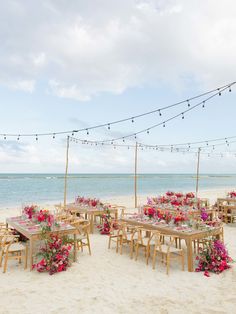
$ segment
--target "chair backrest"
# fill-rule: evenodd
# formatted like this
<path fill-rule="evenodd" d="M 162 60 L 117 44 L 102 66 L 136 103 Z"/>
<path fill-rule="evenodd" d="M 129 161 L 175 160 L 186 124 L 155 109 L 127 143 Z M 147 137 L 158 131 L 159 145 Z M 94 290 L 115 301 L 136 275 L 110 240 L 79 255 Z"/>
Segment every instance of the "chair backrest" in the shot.
<path fill-rule="evenodd" d="M 152 239 L 153 236 L 153 232 L 145 228 L 137 228 L 138 240 L 137 240 L 140 244 L 144 245 L 145 244 L 149 244 Z M 144 239 L 148 239 L 148 243 L 144 243 Z"/>
<path fill-rule="evenodd" d="M 6 252 L 8 252 L 9 249 L 12 244 L 17 241 L 19 236 L 14 235 L 10 234 L 6 234 L 4 235 L 0 235 L 0 245 L 1 249 L 5 251 Z"/>
<path fill-rule="evenodd" d="M 154 250 L 155 249 L 156 249 L 161 252 L 163 251 L 162 247 L 163 243 L 163 239 L 164 237 L 169 239 L 168 243 L 165 244 L 166 247 L 167 245 L 167 250 L 164 252 L 168 254 L 176 239 L 178 239 L 178 237 L 171 235 L 162 234 L 159 232 L 154 232 L 153 236 L 155 244 Z"/>

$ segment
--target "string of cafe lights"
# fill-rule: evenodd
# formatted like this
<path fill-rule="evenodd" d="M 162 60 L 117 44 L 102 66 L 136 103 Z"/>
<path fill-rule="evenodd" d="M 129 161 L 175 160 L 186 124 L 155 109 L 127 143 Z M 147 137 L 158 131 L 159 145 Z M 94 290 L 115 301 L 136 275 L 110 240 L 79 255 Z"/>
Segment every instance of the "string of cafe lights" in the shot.
<path fill-rule="evenodd" d="M 175 144 L 167 144 L 163 145 L 161 144 L 155 145 L 151 145 L 137 142 L 137 148 L 142 150 L 147 149 L 151 149 L 163 152 L 165 151 L 174 152 L 185 152 L 196 153 L 199 149 L 203 152 L 207 151 L 208 155 L 210 149 L 213 153 L 218 146 L 224 146 L 228 147 L 236 142 L 236 136 L 227 137 L 200 141 L 184 143 L 180 144 L 181 143 Z M 92 146 L 113 146 L 113 148 L 119 147 L 123 147 L 132 148 L 136 147 L 136 144 L 129 144 L 121 143 L 123 144 L 111 142 L 106 143 L 87 140 L 77 138 L 68 136 L 69 140 L 77 144 L 86 144 Z M 197 144 L 201 144 L 203 145 L 193 146 Z"/>
<path fill-rule="evenodd" d="M 122 139 L 124 143 L 124 139 L 127 138 L 133 137 L 136 139 L 137 135 L 145 132 L 149 135 L 150 130 L 162 125 L 164 128 L 167 123 L 179 117 L 185 118 L 185 114 L 200 106 L 203 108 L 206 106 L 206 102 L 218 95 L 221 96 L 223 92 L 227 90 L 230 92 L 232 91 L 232 87 L 236 82 L 233 82 L 226 85 L 187 99 L 173 104 L 168 106 L 163 107 L 147 112 L 137 115 L 132 116 L 127 118 L 118 120 L 89 127 L 79 129 L 75 130 L 64 131 L 43 133 L 36 132 L 30 133 L 1 133 L 0 135 L 6 140 L 9 136 L 10 138 L 14 137 L 18 140 L 23 137 L 35 137 L 36 141 L 38 141 L 39 137 L 44 136 L 51 136 L 54 140 L 58 134 L 59 135 L 71 134 L 72 136 L 76 133 L 85 131 L 87 135 L 90 135 L 89 131 L 95 129 L 105 127 L 109 130 L 111 129 L 111 125 L 122 123 L 128 121 L 134 123 L 136 119 L 149 115 L 157 113 L 161 117 L 163 111 L 180 105 L 186 103 L 188 109 L 185 110 L 157 124 L 151 126 L 135 133 L 124 136 L 111 140 L 102 140 L 103 143 L 111 141 L 116 141 Z M 193 105 L 191 102 L 192 101 L 210 94 L 214 94 L 197 103 Z"/>
<path fill-rule="evenodd" d="M 228 87 L 221 89 L 221 92 L 214 93 L 214 94 L 208 97 L 187 109 L 163 121 L 136 132 L 123 136 L 111 139 L 109 139 L 98 141 L 102 143 L 111 142 L 109 141 L 113 142 L 121 140 L 125 143 L 125 139 L 130 138 L 137 139 L 137 135 L 144 133 L 150 134 L 150 130 L 160 126 L 166 127 L 166 124 L 171 121 L 175 119 L 180 117 L 183 119 L 185 118 L 185 114 L 201 106 L 203 108 L 205 108 L 206 104 L 206 102 L 215 97 L 218 95 L 220 95 L 221 97 L 222 92 L 223 92 L 228 89 Z"/>

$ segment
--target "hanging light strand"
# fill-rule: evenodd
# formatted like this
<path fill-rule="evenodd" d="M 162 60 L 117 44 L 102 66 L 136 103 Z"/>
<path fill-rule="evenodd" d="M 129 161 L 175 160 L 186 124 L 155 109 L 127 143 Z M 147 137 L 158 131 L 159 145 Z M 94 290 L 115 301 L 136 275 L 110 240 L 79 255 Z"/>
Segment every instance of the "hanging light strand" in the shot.
<path fill-rule="evenodd" d="M 159 113 L 160 117 L 162 115 L 161 112 L 168 109 L 178 106 L 184 103 L 187 103 L 188 109 L 175 116 L 172 117 L 157 125 L 148 128 L 149 130 L 160 125 L 165 125 L 165 123 L 170 121 L 193 109 L 200 105 L 205 105 L 205 102 L 216 96 L 220 94 L 227 89 L 231 92 L 231 88 L 236 82 L 233 82 L 218 88 L 209 91 L 187 99 L 170 105 L 137 115 L 134 115 L 130 117 L 118 120 L 89 127 L 79 129 L 75 130 L 63 131 L 55 132 L 39 133 L 39 132 L 19 134 L 20 133 L 4 133 L 0 134 L 0 136 L 9 137 L 35 137 L 35 134 L 37 134 L 37 137 L 44 136 L 51 136 L 54 138 L 56 135 L 71 134 L 77 133 L 82 131 L 86 131 L 89 136 L 89 130 L 106 127 L 110 130 L 112 125 L 122 123 L 128 121 L 135 122 L 135 119 L 139 118 L 156 113 Z M 215 93 L 209 97 L 203 103 L 202 101 L 196 105 L 192 106 L 189 102 L 213 93 Z M 148 130 L 146 129 L 135 134 L 139 134 Z M 130 135 L 125 137 L 133 136 L 134 134 Z"/>

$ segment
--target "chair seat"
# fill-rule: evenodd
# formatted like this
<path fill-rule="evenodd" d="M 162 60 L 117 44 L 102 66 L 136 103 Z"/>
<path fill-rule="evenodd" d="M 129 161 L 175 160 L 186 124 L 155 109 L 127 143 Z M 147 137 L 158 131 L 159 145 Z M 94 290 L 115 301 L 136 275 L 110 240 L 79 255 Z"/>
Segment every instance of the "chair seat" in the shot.
<path fill-rule="evenodd" d="M 86 235 L 76 235 L 77 242 L 78 241 L 80 241 L 88 238 L 87 237 Z"/>
<path fill-rule="evenodd" d="M 138 243 L 141 245 L 147 246 L 150 239 L 147 237 L 144 238 L 143 237 L 141 242 L 139 239 Z M 152 239 L 149 244 L 152 245 L 156 244 L 155 243 L 153 239 Z"/>
<path fill-rule="evenodd" d="M 23 244 L 19 243 L 14 243 L 11 245 L 10 246 L 8 250 L 8 252 L 12 252 L 21 251 L 25 250 L 26 248 Z M 4 250 L 6 253 L 6 248 Z"/>
<path fill-rule="evenodd" d="M 174 247 L 170 247 L 167 245 L 163 244 L 162 243 L 161 248 L 157 247 L 156 250 L 165 254 L 167 254 L 169 248 L 169 253 L 178 253 L 182 252 L 182 250 Z"/>

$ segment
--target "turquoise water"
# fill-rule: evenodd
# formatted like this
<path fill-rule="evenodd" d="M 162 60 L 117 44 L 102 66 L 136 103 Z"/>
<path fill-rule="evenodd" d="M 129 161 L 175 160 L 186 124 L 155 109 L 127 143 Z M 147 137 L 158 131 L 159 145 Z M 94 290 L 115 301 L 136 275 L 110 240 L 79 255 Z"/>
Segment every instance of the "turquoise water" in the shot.
<path fill-rule="evenodd" d="M 63 174 L 0 174 L 0 207 L 19 205 L 29 202 L 39 203 L 55 201 L 56 202 L 63 200 L 64 186 L 64 178 Z M 99 198 L 133 194 L 134 184 L 134 179 L 132 174 L 70 174 L 68 178 L 68 200 L 73 200 L 76 195 L 90 196 Z M 138 177 L 138 194 L 153 195 L 164 192 L 167 190 L 184 191 L 194 191 L 196 183 L 195 174 L 140 174 Z M 200 176 L 199 189 L 202 190 L 232 187 L 236 186 L 236 175 L 223 175 L 205 174 Z"/>

